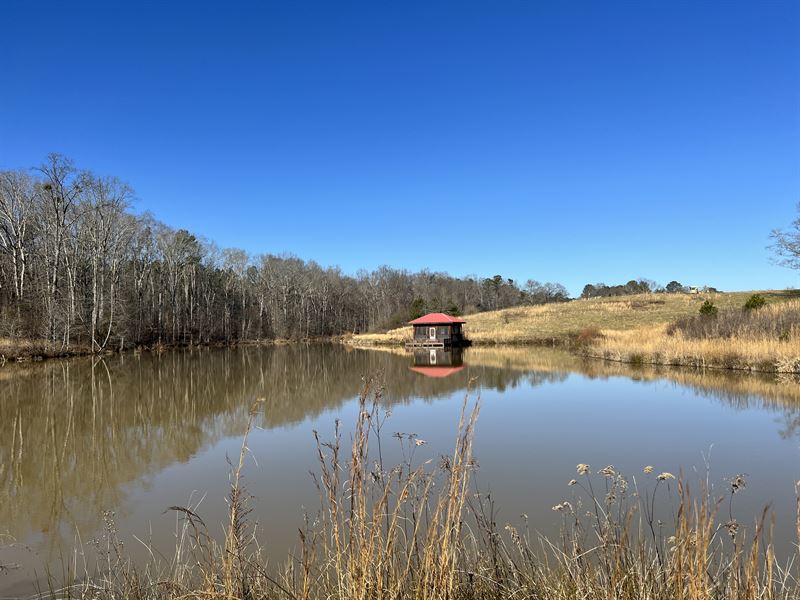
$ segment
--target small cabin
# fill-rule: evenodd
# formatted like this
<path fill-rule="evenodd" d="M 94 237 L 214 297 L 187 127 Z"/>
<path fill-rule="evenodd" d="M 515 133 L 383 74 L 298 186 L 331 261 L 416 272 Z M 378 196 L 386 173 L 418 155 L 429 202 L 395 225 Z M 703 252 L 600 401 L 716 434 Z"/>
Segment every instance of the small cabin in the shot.
<path fill-rule="evenodd" d="M 409 322 L 413 327 L 413 334 L 412 341 L 407 345 L 413 347 L 430 347 L 463 346 L 469 345 L 469 341 L 463 336 L 462 325 L 467 321 L 442 313 L 430 313 Z"/>

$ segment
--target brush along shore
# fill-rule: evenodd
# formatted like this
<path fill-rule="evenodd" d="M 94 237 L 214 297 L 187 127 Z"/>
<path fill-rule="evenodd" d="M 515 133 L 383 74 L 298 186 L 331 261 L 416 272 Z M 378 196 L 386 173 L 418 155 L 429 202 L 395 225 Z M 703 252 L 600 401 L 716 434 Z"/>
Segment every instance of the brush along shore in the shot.
<path fill-rule="evenodd" d="M 338 338 L 321 337 L 317 338 L 288 339 L 282 338 L 254 340 L 214 340 L 206 342 L 182 343 L 156 343 L 133 346 L 127 346 L 92 351 L 90 347 L 86 345 L 73 343 L 68 346 L 43 340 L 20 338 L 0 338 L 0 365 L 9 362 L 18 362 L 37 361 L 55 358 L 68 358 L 93 355 L 108 355 L 127 352 L 153 352 L 157 353 L 180 349 L 195 348 L 228 348 L 244 346 L 270 346 L 300 343 L 330 343 Z"/>
<path fill-rule="evenodd" d="M 766 291 L 758 293 L 767 301 L 766 306 L 747 312 L 742 308 L 754 292 L 739 292 L 700 294 L 648 294 L 611 298 L 583 299 L 570 302 L 527 307 L 518 307 L 466 316 L 465 335 L 476 345 L 548 345 L 563 346 L 586 356 L 636 364 L 656 364 L 785 373 L 800 373 L 800 293 L 793 291 Z M 360 346 L 381 345 L 400 345 L 411 339 L 411 327 L 402 327 L 387 332 L 352 336 L 342 340 L 346 343 Z M 710 318 L 719 323 L 729 323 L 731 327 L 677 327 L 697 316 L 704 302 L 711 302 L 718 312 Z"/>
<path fill-rule="evenodd" d="M 756 310 L 728 309 L 709 314 L 692 316 L 669 324 L 663 324 L 626 331 L 603 331 L 584 345 L 583 352 L 589 356 L 635 364 L 656 364 L 779 373 L 800 373 L 800 300 L 769 304 Z"/>

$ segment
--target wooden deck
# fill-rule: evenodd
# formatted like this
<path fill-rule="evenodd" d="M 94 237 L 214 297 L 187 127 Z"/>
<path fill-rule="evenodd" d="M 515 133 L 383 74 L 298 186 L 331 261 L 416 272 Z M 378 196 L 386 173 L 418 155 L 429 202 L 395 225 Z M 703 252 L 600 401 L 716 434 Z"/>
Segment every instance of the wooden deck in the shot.
<path fill-rule="evenodd" d="M 445 348 L 445 343 L 440 340 L 415 340 L 410 342 L 406 342 L 405 347 L 408 348 Z"/>

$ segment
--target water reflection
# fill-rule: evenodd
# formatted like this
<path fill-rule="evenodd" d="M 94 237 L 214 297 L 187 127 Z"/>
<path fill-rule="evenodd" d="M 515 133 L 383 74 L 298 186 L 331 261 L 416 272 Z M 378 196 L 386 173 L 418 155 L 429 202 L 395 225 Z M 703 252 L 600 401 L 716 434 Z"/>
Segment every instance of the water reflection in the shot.
<path fill-rule="evenodd" d="M 448 348 L 432 348 L 422 349 L 418 348 L 413 350 L 413 366 L 409 367 L 410 370 L 425 376 L 435 378 L 441 378 L 448 377 L 463 370 L 465 366 L 463 360 L 463 349 L 460 347 L 450 347 Z"/>
<path fill-rule="evenodd" d="M 423 351 L 410 354 L 400 350 L 373 351 L 318 344 L 186 351 L 16 365 L 8 365 L 0 371 L 0 534 L 9 533 L 19 540 L 37 539 L 52 551 L 73 546 L 75 531 L 94 532 L 101 527 L 104 510 L 123 510 L 132 482 L 147 487 L 165 468 L 185 463 L 222 439 L 242 435 L 250 406 L 257 399 L 264 400 L 256 425 L 267 430 L 287 427 L 338 410 L 357 395 L 365 378 L 376 374 L 385 385 L 384 401 L 391 406 L 420 400 L 428 402 L 462 393 L 474 377 L 484 392 L 561 383 L 576 373 L 585 380 L 623 380 L 643 384 L 666 381 L 736 410 L 759 409 L 780 419 L 779 436 L 796 437 L 800 428 L 800 387 L 796 378 L 658 368 L 631 368 L 624 365 L 577 358 L 565 353 L 526 348 L 481 348 Z M 490 430 L 486 444 L 494 443 Z"/>
<path fill-rule="evenodd" d="M 633 366 L 621 363 L 579 357 L 566 352 L 522 347 L 478 347 L 468 349 L 467 359 L 472 363 L 495 368 L 533 373 L 578 373 L 590 379 L 606 379 L 620 377 L 641 382 L 670 381 L 679 386 L 692 389 L 697 395 L 720 401 L 736 409 L 763 408 L 800 408 L 800 376 L 788 374 L 773 374 L 720 370 L 702 370 L 663 366 Z"/>
<path fill-rule="evenodd" d="M 407 377 L 408 357 L 321 345 L 203 350 L 7 366 L 0 375 L 0 524 L 19 540 L 36 531 L 56 544 L 61 534 L 71 539 L 73 526 L 84 532 L 97 528 L 103 511 L 120 506 L 125 483 L 145 480 L 168 465 L 185 461 L 222 438 L 242 434 L 250 406 L 257 398 L 265 400 L 256 425 L 268 429 L 296 423 L 337 407 L 358 394 L 364 377 L 377 374 L 386 385 L 385 401 L 390 405 L 418 398 L 433 399 L 466 388 L 467 376 L 438 379 Z M 474 364 L 470 376 L 479 376 L 483 386 L 499 389 L 530 379 L 525 372 Z"/>

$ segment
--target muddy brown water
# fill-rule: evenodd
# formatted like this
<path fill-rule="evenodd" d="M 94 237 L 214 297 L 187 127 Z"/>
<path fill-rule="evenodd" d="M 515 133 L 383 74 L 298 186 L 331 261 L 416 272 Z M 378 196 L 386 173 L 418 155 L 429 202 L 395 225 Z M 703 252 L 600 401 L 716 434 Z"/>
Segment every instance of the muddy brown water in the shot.
<path fill-rule="evenodd" d="M 251 403 L 263 398 L 255 422 L 245 474 L 262 543 L 277 562 L 294 549 L 304 514 L 316 510 L 317 496 L 309 471 L 316 470 L 313 431 L 330 438 L 337 417 L 346 425 L 355 421 L 358 394 L 365 377 L 378 376 L 385 386 L 383 401 L 392 414 L 385 431 L 416 433 L 428 443 L 418 449 L 417 459 L 437 458 L 450 449 L 468 381 L 475 378 L 482 405 L 477 431 L 475 485 L 491 492 L 499 509 L 498 522 L 518 523 L 525 513 L 532 529 L 553 536 L 560 522 L 551 507 L 572 494 L 567 485 L 578 463 L 589 463 L 594 470 L 609 464 L 645 484 L 642 467 L 706 478 L 722 491 L 727 478 L 746 473 L 748 487 L 735 498 L 736 517 L 748 524 L 767 502 L 775 510 L 777 552 L 787 557 L 794 541 L 794 484 L 800 477 L 800 388 L 797 379 L 671 369 L 635 369 L 536 348 L 472 348 L 459 357 L 347 348 L 340 345 L 314 344 L 170 352 L 11 365 L 0 368 L 0 598 L 33 595 L 48 569 L 56 578 L 67 569 L 92 570 L 95 545 L 111 522 L 134 560 L 146 559 L 145 543 L 168 556 L 174 546 L 177 517 L 168 506 L 192 506 L 213 531 L 220 532 L 225 518 L 229 457 L 237 457 Z"/>

